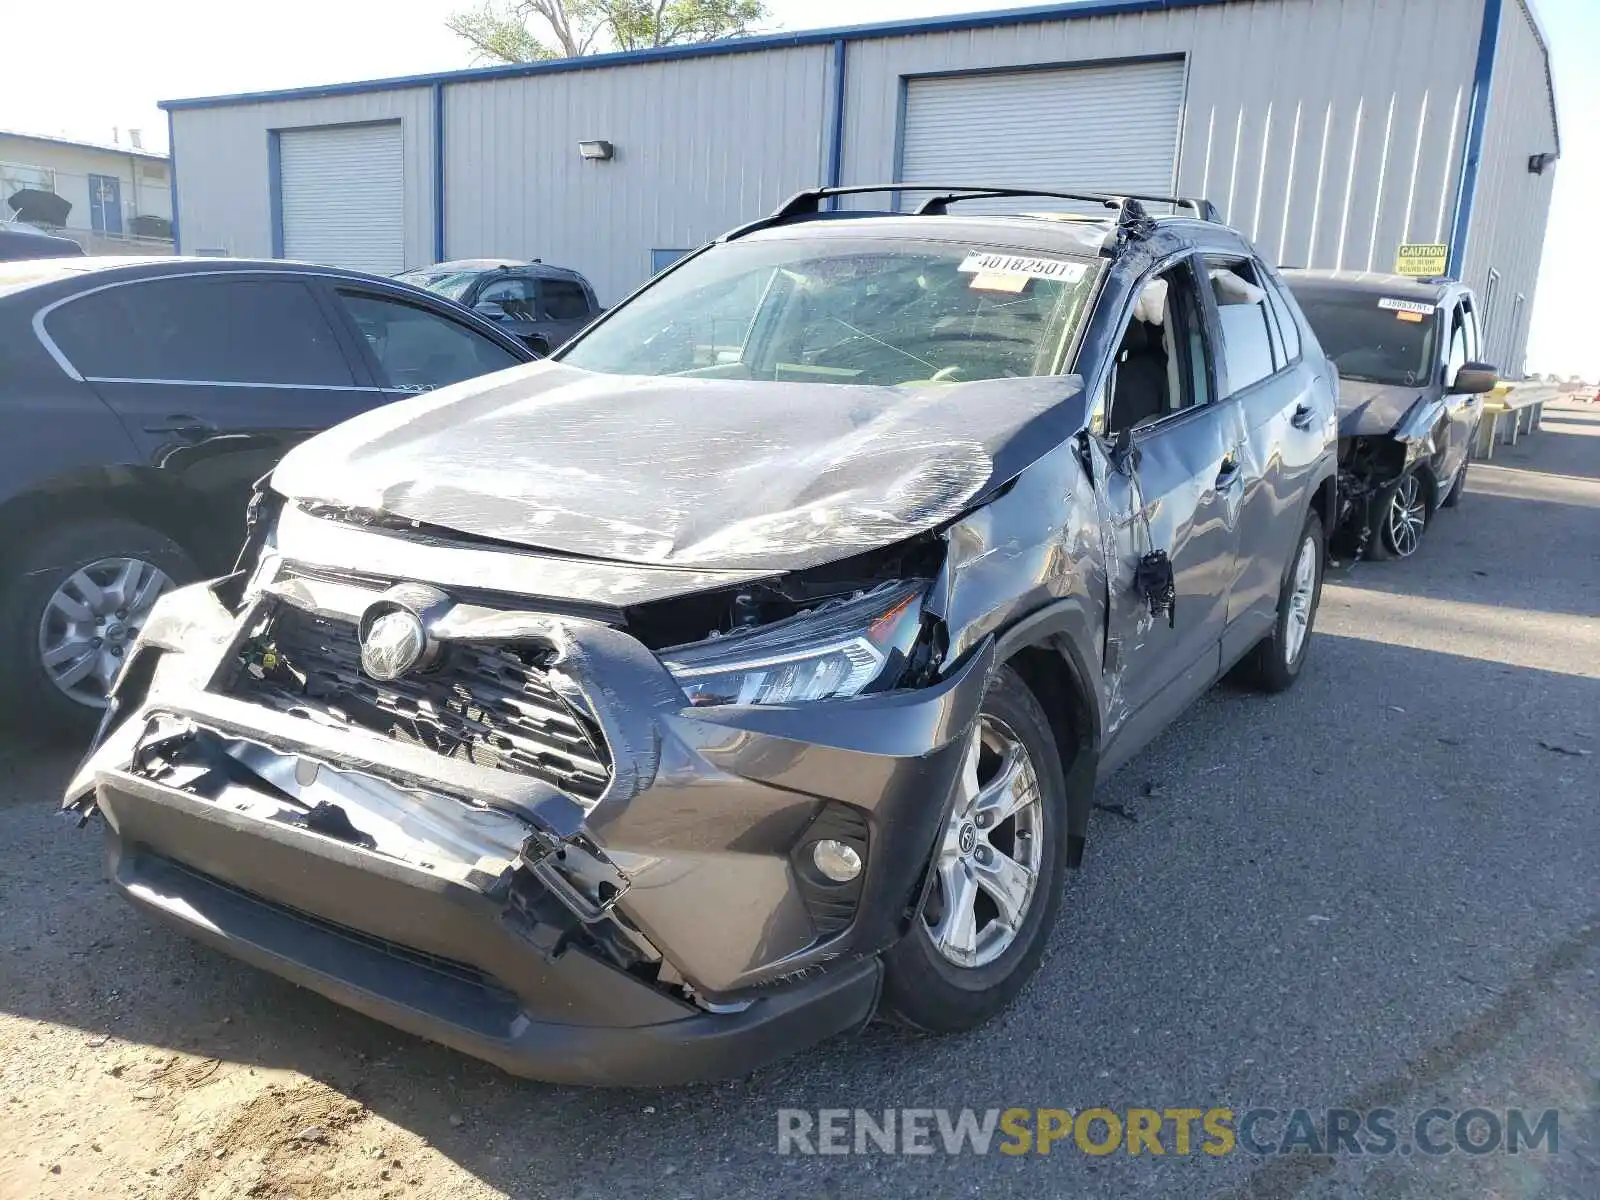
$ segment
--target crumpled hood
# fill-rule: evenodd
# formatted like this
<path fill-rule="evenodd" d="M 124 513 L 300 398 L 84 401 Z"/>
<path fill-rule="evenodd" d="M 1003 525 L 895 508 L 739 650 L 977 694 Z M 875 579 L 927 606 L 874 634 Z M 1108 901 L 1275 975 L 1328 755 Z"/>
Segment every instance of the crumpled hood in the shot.
<path fill-rule="evenodd" d="M 1011 478 L 1084 424 L 1082 381 L 1075 376 L 894 387 L 601 375 L 546 361 L 514 369 L 374 410 L 313 438 L 290 453 L 274 473 L 273 488 L 290 499 L 377 511 L 470 535 L 597 559 L 670 566 L 789 570 L 836 560 L 938 527 Z"/>
<path fill-rule="evenodd" d="M 1393 432 L 1407 412 L 1415 405 L 1422 393 L 1418 386 L 1393 386 L 1341 378 L 1339 386 L 1339 433 L 1341 437 L 1384 435 Z"/>

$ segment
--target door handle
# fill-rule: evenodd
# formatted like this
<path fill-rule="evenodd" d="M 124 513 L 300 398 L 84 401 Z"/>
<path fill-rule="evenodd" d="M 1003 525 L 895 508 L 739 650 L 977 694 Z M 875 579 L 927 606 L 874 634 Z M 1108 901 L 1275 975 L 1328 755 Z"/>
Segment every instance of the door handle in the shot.
<path fill-rule="evenodd" d="M 189 440 L 197 441 L 220 433 L 219 426 L 187 414 L 171 414 L 163 420 L 145 425 L 144 430 L 151 433 L 162 433 L 171 434 Z"/>
<path fill-rule="evenodd" d="M 1217 490 L 1222 490 L 1227 488 L 1237 481 L 1240 476 L 1240 464 L 1238 460 L 1230 455 L 1223 460 L 1215 484 Z"/>
<path fill-rule="evenodd" d="M 1295 427 L 1304 430 L 1310 428 L 1314 414 L 1314 410 L 1309 404 L 1301 403 L 1294 410 L 1289 422 Z"/>

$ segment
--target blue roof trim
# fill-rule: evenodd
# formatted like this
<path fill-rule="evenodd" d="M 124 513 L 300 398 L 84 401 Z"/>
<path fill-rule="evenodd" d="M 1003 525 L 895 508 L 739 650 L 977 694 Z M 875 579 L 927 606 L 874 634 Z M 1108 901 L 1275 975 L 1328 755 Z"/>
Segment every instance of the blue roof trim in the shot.
<path fill-rule="evenodd" d="M 1461 279 L 1478 179 L 1495 61 L 1497 55 L 1503 0 L 1484 0 L 1484 10 L 1474 74 L 1461 177 L 1457 192 L 1446 274 Z"/>
<path fill-rule="evenodd" d="M 845 111 L 847 84 L 847 54 L 848 42 L 841 37 L 835 41 L 832 71 L 832 108 L 826 186 L 835 187 L 840 185 L 842 175 L 843 147 L 845 132 Z M 838 197 L 830 197 L 829 202 L 830 210 L 838 208 Z"/>
<path fill-rule="evenodd" d="M 281 90 L 160 101 L 159 108 L 172 111 L 274 101 L 324 98 L 363 93 L 604 68 L 623 65 L 672 61 L 928 33 L 965 31 L 1045 21 L 1128 15 L 1245 3 L 1255 0 L 1079 0 L 1073 3 L 1059 3 L 933 18 L 916 18 L 872 24 L 741 37 L 691 45 L 615 53 Z"/>
<path fill-rule="evenodd" d="M 446 178 L 445 155 L 445 94 L 443 84 L 436 82 L 433 86 L 433 159 L 432 188 L 433 214 L 433 258 L 435 263 L 445 261 L 445 188 Z"/>
<path fill-rule="evenodd" d="M 169 193 L 170 217 L 175 255 L 182 254 L 177 175 L 177 159 L 173 135 L 173 122 L 172 115 L 169 111 L 166 115 L 168 134 L 169 160 L 168 170 L 169 174 Z"/>
<path fill-rule="evenodd" d="M 282 196 L 281 141 L 279 129 L 268 129 L 267 153 L 269 184 L 269 215 L 272 259 L 281 259 L 285 258 L 285 245 Z"/>

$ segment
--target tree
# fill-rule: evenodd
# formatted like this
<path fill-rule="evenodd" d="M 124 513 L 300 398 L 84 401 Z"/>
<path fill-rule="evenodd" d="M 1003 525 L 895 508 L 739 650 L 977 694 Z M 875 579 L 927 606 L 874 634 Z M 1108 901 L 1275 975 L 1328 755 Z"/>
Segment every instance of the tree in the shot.
<path fill-rule="evenodd" d="M 634 50 L 695 43 L 743 35 L 768 15 L 763 0 L 485 0 L 479 8 L 455 12 L 445 23 L 450 30 L 473 46 L 478 56 L 485 61 L 511 63 L 579 56 L 611 50 Z"/>

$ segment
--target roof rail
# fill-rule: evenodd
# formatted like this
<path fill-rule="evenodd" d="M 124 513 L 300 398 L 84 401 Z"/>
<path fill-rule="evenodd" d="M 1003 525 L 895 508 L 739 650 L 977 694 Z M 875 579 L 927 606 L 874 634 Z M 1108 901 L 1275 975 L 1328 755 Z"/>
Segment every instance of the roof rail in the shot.
<path fill-rule="evenodd" d="M 822 210 L 822 201 L 833 197 L 876 193 L 937 192 L 914 210 L 914 215 L 945 215 L 950 204 L 970 200 L 1014 197 L 1023 198 L 1034 197 L 1079 201 L 1117 211 L 1120 225 L 1147 224 L 1149 219 L 1140 202 L 1168 203 L 1175 208 L 1189 208 L 1200 220 L 1221 221 L 1213 203 L 1204 199 L 1129 193 L 1118 194 L 993 185 L 924 184 L 901 182 L 889 184 L 857 185 L 811 188 L 795 193 L 768 216 L 731 230 L 719 240 L 733 240 L 750 233 L 795 219 L 818 215 Z"/>

